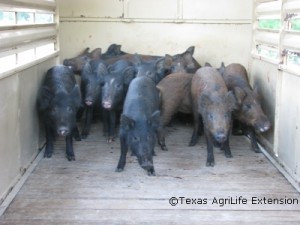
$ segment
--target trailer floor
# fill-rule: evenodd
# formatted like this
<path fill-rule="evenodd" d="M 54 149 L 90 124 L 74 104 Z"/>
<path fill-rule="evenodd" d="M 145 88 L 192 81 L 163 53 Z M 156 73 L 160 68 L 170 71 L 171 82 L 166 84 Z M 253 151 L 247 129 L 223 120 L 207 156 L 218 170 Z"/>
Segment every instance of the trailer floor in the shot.
<path fill-rule="evenodd" d="M 124 172 L 120 173 L 115 172 L 120 153 L 118 139 L 115 143 L 107 144 L 102 134 L 101 123 L 92 125 L 91 135 L 87 139 L 73 143 L 77 160 L 69 163 L 65 157 L 65 145 L 62 139 L 57 140 L 53 157 L 49 159 L 42 158 L 37 165 L 6 211 L 0 219 L 0 225 L 58 225 L 141 224 L 221 224 L 227 224 L 300 224 L 300 207 L 296 200 L 300 201 L 300 195 L 263 154 L 257 154 L 250 150 L 250 144 L 247 138 L 240 136 L 231 136 L 231 146 L 233 158 L 227 159 L 219 149 L 214 149 L 216 164 L 214 168 L 205 167 L 206 155 L 206 146 L 203 136 L 196 147 L 186 147 L 192 131 L 191 127 L 180 124 L 168 128 L 168 134 L 166 138 L 169 151 L 161 151 L 157 145 L 154 164 L 157 176 L 153 177 L 147 176 L 145 171 L 139 166 L 135 157 L 128 155 Z M 294 200 L 293 204 L 267 204 L 262 198 L 272 199 L 281 198 L 290 201 Z M 170 199 L 176 196 L 179 203 L 175 206 L 170 206 Z M 232 200 L 226 204 L 222 206 L 222 202 L 224 198 Z M 172 205 L 177 202 L 175 198 L 171 201 Z"/>

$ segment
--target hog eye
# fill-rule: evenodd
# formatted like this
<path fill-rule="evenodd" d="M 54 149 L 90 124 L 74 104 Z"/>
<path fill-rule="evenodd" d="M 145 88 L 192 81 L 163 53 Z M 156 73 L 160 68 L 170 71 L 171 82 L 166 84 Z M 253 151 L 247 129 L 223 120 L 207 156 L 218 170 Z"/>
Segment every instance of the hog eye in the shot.
<path fill-rule="evenodd" d="M 54 115 L 55 114 L 57 110 L 55 106 L 54 109 L 53 107 L 51 111 Z"/>
<path fill-rule="evenodd" d="M 121 85 L 120 84 L 116 84 L 115 87 L 119 89 L 120 87 L 121 89 Z"/>
<path fill-rule="evenodd" d="M 73 113 L 73 110 L 69 105 L 67 108 L 67 111 L 71 113 L 72 111 Z"/>
<path fill-rule="evenodd" d="M 134 142 L 138 142 L 139 140 L 139 138 L 135 136 L 133 136 L 132 139 Z"/>
<path fill-rule="evenodd" d="M 225 119 L 230 119 L 230 114 L 229 113 L 225 113 L 224 115 Z"/>
<path fill-rule="evenodd" d="M 245 110 L 249 110 L 251 107 L 251 105 L 249 104 L 245 104 L 244 106 Z"/>
<path fill-rule="evenodd" d="M 208 119 L 213 120 L 213 116 L 210 112 L 208 115 Z"/>

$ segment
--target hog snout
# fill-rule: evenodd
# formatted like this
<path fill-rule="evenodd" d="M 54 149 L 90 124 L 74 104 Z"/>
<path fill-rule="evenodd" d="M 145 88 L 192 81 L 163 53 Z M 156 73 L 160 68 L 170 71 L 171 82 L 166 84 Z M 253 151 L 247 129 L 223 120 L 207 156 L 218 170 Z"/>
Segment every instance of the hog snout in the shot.
<path fill-rule="evenodd" d="M 112 103 L 109 101 L 103 101 L 103 103 L 102 104 L 105 109 L 110 109 L 112 107 Z"/>
<path fill-rule="evenodd" d="M 93 101 L 91 100 L 85 100 L 85 104 L 88 106 L 91 106 L 93 103 Z"/>
<path fill-rule="evenodd" d="M 70 60 L 66 59 L 63 61 L 63 65 L 68 66 L 69 65 L 69 61 Z"/>
<path fill-rule="evenodd" d="M 225 142 L 227 137 L 225 133 L 222 131 L 218 131 L 214 136 L 216 141 L 219 143 L 221 143 Z"/>
<path fill-rule="evenodd" d="M 265 132 L 270 129 L 271 125 L 272 124 L 268 121 L 263 121 L 265 122 L 257 123 L 255 125 L 255 129 L 259 132 Z"/>
<path fill-rule="evenodd" d="M 66 127 L 60 127 L 59 129 L 58 127 L 57 133 L 61 136 L 67 136 L 69 133 L 69 129 Z"/>
<path fill-rule="evenodd" d="M 153 164 L 149 161 L 145 161 L 147 162 L 142 162 L 141 167 L 146 170 L 149 171 L 149 170 L 153 169 Z"/>

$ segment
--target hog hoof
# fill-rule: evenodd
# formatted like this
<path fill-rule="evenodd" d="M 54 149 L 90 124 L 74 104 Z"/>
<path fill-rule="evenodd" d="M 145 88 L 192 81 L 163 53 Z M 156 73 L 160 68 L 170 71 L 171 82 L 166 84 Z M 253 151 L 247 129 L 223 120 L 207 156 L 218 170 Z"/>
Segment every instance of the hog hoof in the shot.
<path fill-rule="evenodd" d="M 208 167 L 214 167 L 214 164 L 216 163 L 212 162 L 208 162 L 207 160 L 206 165 Z"/>
<path fill-rule="evenodd" d="M 75 161 L 75 155 L 67 155 L 68 162 L 69 161 Z"/>
<path fill-rule="evenodd" d="M 76 136 L 73 138 L 77 141 L 81 141 L 81 137 L 80 136 Z"/>
<path fill-rule="evenodd" d="M 46 152 L 45 150 L 44 157 L 45 158 L 51 158 L 52 156 L 52 152 Z"/>
<path fill-rule="evenodd" d="M 125 170 L 122 168 L 118 168 L 114 171 L 117 172 L 123 172 Z"/>
<path fill-rule="evenodd" d="M 113 137 L 109 137 L 107 140 L 107 143 L 111 143 L 114 142 L 114 138 Z"/>
<path fill-rule="evenodd" d="M 82 139 L 86 139 L 88 135 L 86 134 L 82 134 Z"/>
<path fill-rule="evenodd" d="M 231 153 L 225 153 L 225 157 L 228 158 L 232 158 L 233 157 Z"/>
<path fill-rule="evenodd" d="M 257 153 L 261 153 L 261 151 L 258 146 L 257 147 L 253 147 L 254 152 Z"/>
<path fill-rule="evenodd" d="M 161 150 L 166 151 L 168 151 L 168 147 L 167 149 L 166 145 L 161 145 Z"/>
<path fill-rule="evenodd" d="M 148 170 L 147 174 L 148 172 L 148 176 L 156 176 L 154 169 L 150 169 L 152 170 Z"/>

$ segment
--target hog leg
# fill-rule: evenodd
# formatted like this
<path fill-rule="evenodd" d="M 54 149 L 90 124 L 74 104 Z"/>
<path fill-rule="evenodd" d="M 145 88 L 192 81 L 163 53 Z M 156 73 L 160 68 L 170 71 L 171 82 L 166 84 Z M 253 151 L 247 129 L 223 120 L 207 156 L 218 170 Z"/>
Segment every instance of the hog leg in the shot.
<path fill-rule="evenodd" d="M 205 131 L 205 135 L 207 143 L 207 159 L 206 166 L 209 167 L 213 167 L 215 163 L 214 160 L 213 145 L 213 140 L 211 136 L 206 132 Z"/>
<path fill-rule="evenodd" d="M 109 110 L 109 120 L 108 133 L 108 137 L 107 142 L 110 143 L 114 141 L 115 136 L 116 120 L 116 112 L 115 110 L 111 110 L 110 112 Z"/>
<path fill-rule="evenodd" d="M 157 132 L 157 135 L 158 143 L 163 151 L 168 151 L 168 149 L 165 143 L 165 133 L 164 133 L 165 131 L 163 127 L 160 127 Z"/>
<path fill-rule="evenodd" d="M 45 159 L 46 158 L 51 158 L 53 153 L 53 149 L 54 137 L 53 132 L 50 126 L 46 123 L 45 124 L 46 140 L 46 146 L 44 154 Z"/>
<path fill-rule="evenodd" d="M 261 153 L 261 151 L 258 145 L 257 140 L 254 129 L 253 128 L 248 126 L 246 129 L 246 132 L 249 136 L 251 143 L 252 150 L 257 153 Z"/>
<path fill-rule="evenodd" d="M 73 149 L 73 143 L 72 134 L 68 134 L 70 135 L 67 135 L 65 139 L 66 143 L 66 155 L 68 160 L 70 161 L 74 160 L 75 162 L 75 157 Z"/>
<path fill-rule="evenodd" d="M 231 150 L 229 144 L 229 138 L 227 138 L 227 139 L 222 145 L 221 149 L 224 150 L 225 154 L 225 157 L 228 158 L 232 158 L 232 155 Z"/>
<path fill-rule="evenodd" d="M 190 141 L 189 146 L 195 146 L 198 140 L 199 135 L 198 137 L 198 135 L 199 131 L 198 133 L 199 125 L 199 119 L 201 118 L 198 112 L 196 111 L 198 110 L 193 109 L 194 126 L 194 128 L 191 140 Z"/>
<path fill-rule="evenodd" d="M 81 141 L 81 138 L 79 130 L 77 124 L 73 130 L 74 138 L 76 141 Z"/>
<path fill-rule="evenodd" d="M 116 172 L 122 172 L 124 169 L 126 162 L 126 157 L 128 149 L 128 147 L 126 141 L 126 136 L 124 134 L 120 134 L 120 138 L 121 152 L 120 158 L 117 166 Z"/>
<path fill-rule="evenodd" d="M 87 137 L 89 133 L 92 119 L 93 113 L 93 107 L 91 106 L 87 106 L 86 109 L 86 115 L 84 124 L 82 132 L 82 137 L 83 139 L 87 138 Z"/>

